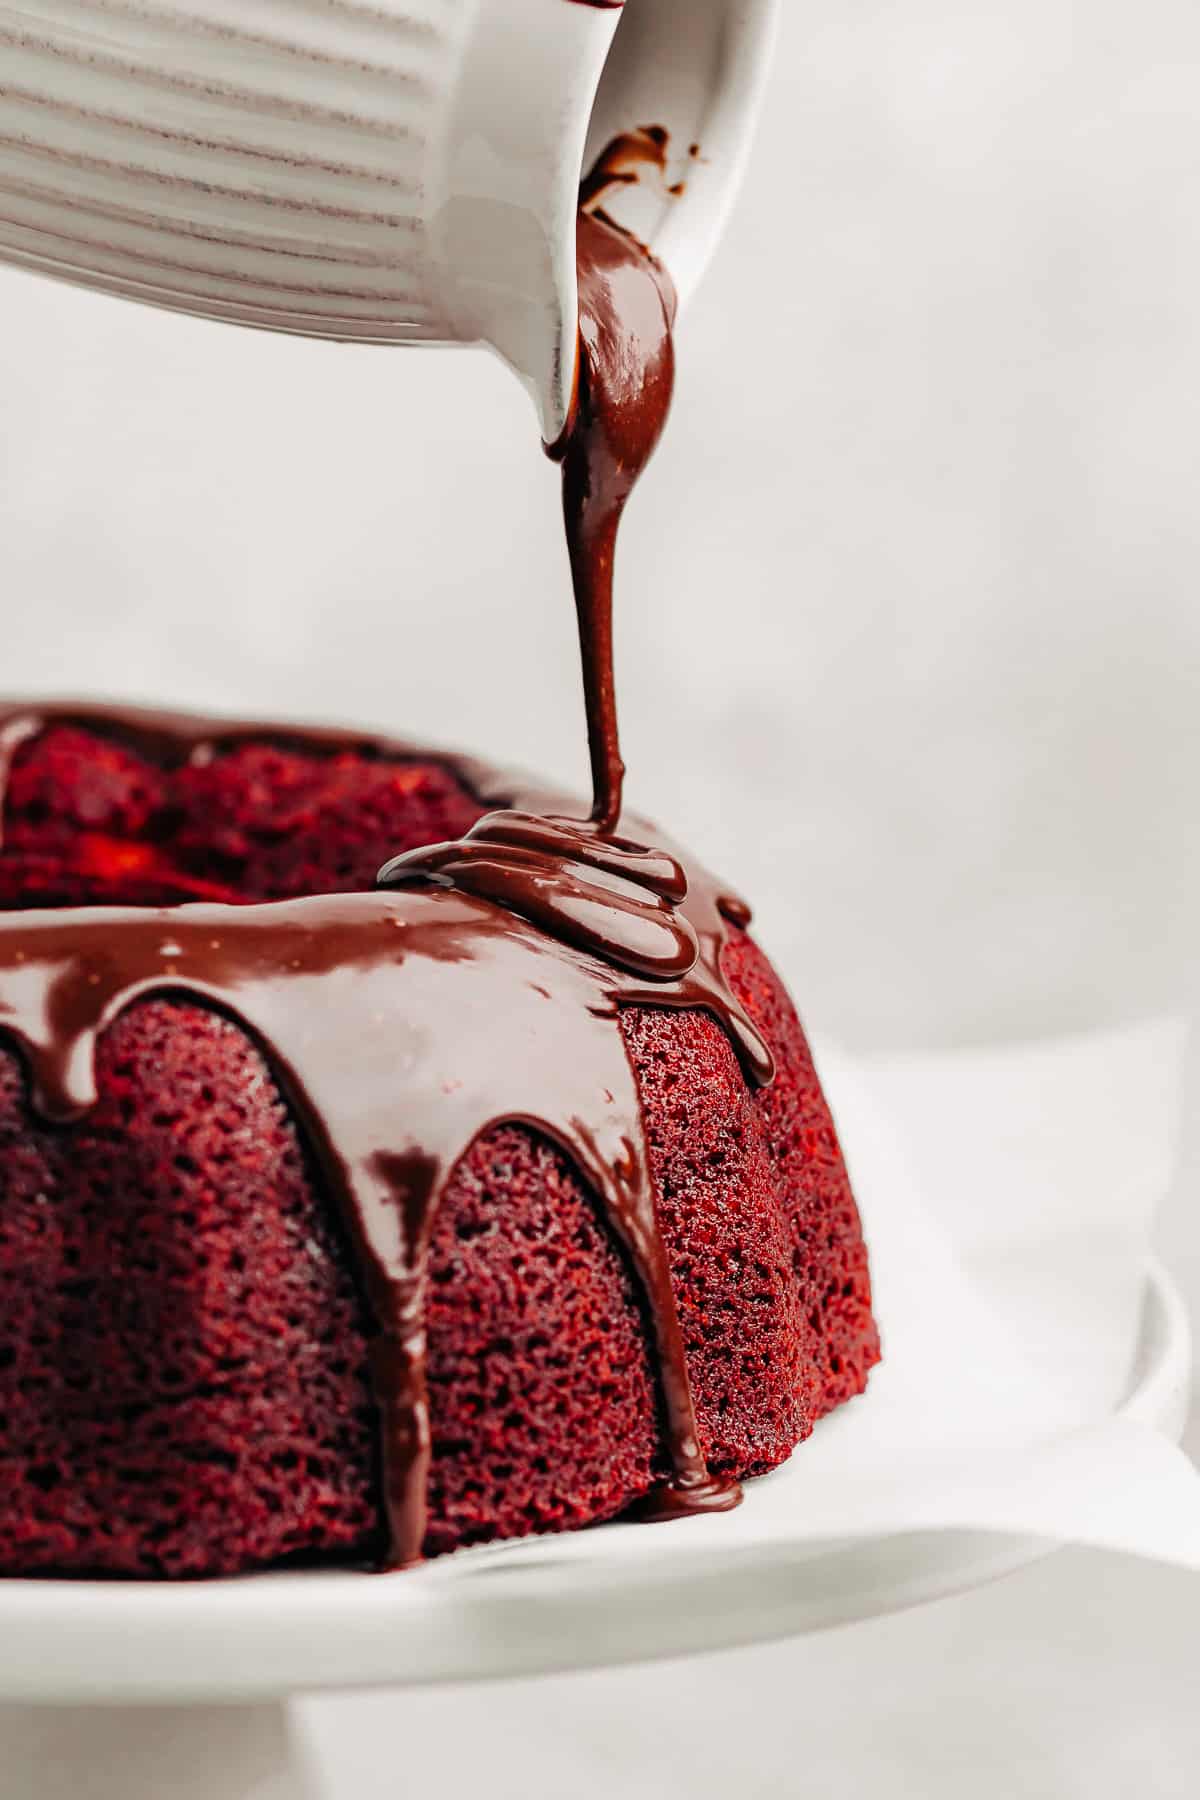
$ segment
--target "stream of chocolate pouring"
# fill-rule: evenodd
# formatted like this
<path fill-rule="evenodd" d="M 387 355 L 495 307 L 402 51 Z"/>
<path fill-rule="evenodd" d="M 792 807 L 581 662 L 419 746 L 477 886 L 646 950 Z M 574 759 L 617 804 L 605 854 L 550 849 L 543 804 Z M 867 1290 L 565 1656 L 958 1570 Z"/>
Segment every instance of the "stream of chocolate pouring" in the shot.
<path fill-rule="evenodd" d="M 601 833 L 614 833 L 620 820 L 625 769 L 620 755 L 614 672 L 613 589 L 617 536 L 625 506 L 659 443 L 673 398 L 675 371 L 673 329 L 678 302 L 668 273 L 645 248 L 603 214 L 603 202 L 612 189 L 636 180 L 644 167 L 665 170 L 667 135 L 659 126 L 619 135 L 608 145 L 582 183 L 577 228 L 579 300 L 579 367 L 575 414 L 563 438 L 549 452 L 562 460 L 564 519 L 579 628 L 593 788 L 592 822 Z"/>
<path fill-rule="evenodd" d="M 463 759 L 434 754 L 486 805 L 499 806 L 459 841 L 402 856 L 380 874 L 384 892 L 335 895 L 271 905 L 90 908 L 0 915 L 0 1032 L 14 1040 L 29 1068 L 31 1105 L 47 1120 L 66 1125 L 95 1103 L 94 1049 L 103 1030 L 127 1005 L 152 994 L 190 997 L 239 1020 L 267 1057 L 344 1220 L 377 1331 L 371 1355 L 391 1567 L 421 1559 L 431 1450 L 424 1325 L 428 1246 L 440 1195 L 469 1144 L 503 1120 L 524 1121 L 559 1145 L 590 1183 L 643 1293 L 656 1354 L 669 1478 L 643 1501 L 642 1516 L 670 1516 L 737 1504 L 738 1485 L 710 1474 L 702 1452 L 638 1095 L 617 1019 L 623 1005 L 706 1009 L 726 1030 L 753 1086 L 771 1079 L 771 1052 L 728 986 L 720 960 L 730 929 L 749 922 L 745 906 L 675 852 L 617 839 L 622 779 L 611 668 L 612 562 L 618 522 L 633 484 L 657 443 L 671 395 L 673 298 L 665 272 L 609 221 L 582 211 L 579 220 L 582 367 L 577 418 L 563 448 L 565 510 L 580 621 L 595 792 L 590 821 L 562 816 L 563 798 Z M 9 775 L 24 743 L 56 724 L 73 724 L 124 741 L 167 766 L 203 762 L 245 740 L 278 742 L 318 755 L 354 752 L 429 761 L 430 751 L 358 735 L 85 706 L 0 708 L 0 823 Z M 498 1018 L 520 1054 L 495 1043 Z"/>
<path fill-rule="evenodd" d="M 726 919 L 746 923 L 745 908 L 698 894 L 678 857 L 617 836 L 622 814 L 624 767 L 620 752 L 613 660 L 613 590 L 616 543 L 623 512 L 662 435 L 673 395 L 675 294 L 668 274 L 647 249 L 602 212 L 605 196 L 649 166 L 664 171 L 668 134 L 657 126 L 621 134 L 608 145 L 581 186 L 577 228 L 579 352 L 576 404 L 565 434 L 548 452 L 562 462 L 564 518 L 578 622 L 593 790 L 588 821 L 537 811 L 500 811 L 482 819 L 458 842 L 408 852 L 383 868 L 380 884 L 432 883 L 500 906 L 616 969 L 654 984 L 642 999 L 661 1004 L 672 984 L 678 997 L 699 979 L 734 1038 L 754 1082 L 770 1078 L 770 1057 L 746 1037 L 744 1016 L 735 1019 L 719 964 Z M 737 1503 L 741 1490 L 709 1475 L 702 1452 L 671 1281 L 650 1183 L 634 1205 L 602 1189 L 610 1220 L 632 1255 L 650 1305 L 673 1474 L 643 1513 L 658 1517 Z M 639 1121 L 628 1141 L 643 1171 L 649 1164 Z M 708 929 L 696 930 L 695 897 L 710 909 Z"/>
<path fill-rule="evenodd" d="M 593 791 L 589 820 L 503 812 L 485 818 L 457 843 L 420 849 L 392 861 L 381 873 L 382 884 L 430 880 L 491 901 L 653 980 L 685 975 L 699 951 L 680 908 L 688 888 L 679 860 L 619 837 L 625 768 L 620 752 L 614 669 L 613 610 L 616 544 L 624 509 L 661 438 L 673 397 L 675 293 L 669 275 L 646 248 L 603 213 L 604 201 L 613 190 L 637 180 L 647 167 L 665 175 L 668 138 L 663 127 L 649 126 L 620 134 L 609 143 L 581 184 L 577 229 L 579 353 L 576 401 L 567 430 L 548 453 L 562 463 L 564 520 L 578 624 Z"/>

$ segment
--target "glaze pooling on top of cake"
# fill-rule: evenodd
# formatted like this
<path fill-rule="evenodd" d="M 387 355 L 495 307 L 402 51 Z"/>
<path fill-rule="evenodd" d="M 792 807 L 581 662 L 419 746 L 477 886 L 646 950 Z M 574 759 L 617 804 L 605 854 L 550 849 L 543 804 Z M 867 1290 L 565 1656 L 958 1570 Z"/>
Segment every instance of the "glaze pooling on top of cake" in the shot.
<path fill-rule="evenodd" d="M 671 1477 L 646 1510 L 665 1514 L 737 1503 L 737 1483 L 711 1475 L 704 1460 L 667 1257 L 657 1217 L 642 1107 L 619 1021 L 624 1007 L 705 1010 L 726 1030 L 752 1084 L 771 1080 L 771 1053 L 722 972 L 722 952 L 746 910 L 700 870 L 666 851 L 647 851 L 547 813 L 562 801 L 461 759 L 439 758 L 484 803 L 502 799 L 537 811 L 522 822 L 505 812 L 490 836 L 487 818 L 457 843 L 411 852 L 386 877 L 406 884 L 385 893 L 342 893 L 273 904 L 104 907 L 0 915 L 0 1031 L 18 1045 L 30 1071 L 32 1107 L 48 1122 L 75 1121 L 96 1102 L 93 1068 L 98 1038 L 129 1005 L 153 995 L 191 996 L 242 1024 L 274 1069 L 343 1218 L 377 1331 L 371 1355 L 392 1563 L 416 1561 L 425 1538 L 430 1436 L 425 1387 L 427 1251 L 440 1197 L 460 1158 L 493 1127 L 519 1121 L 558 1144 L 591 1185 L 638 1278 L 651 1326 Z M 9 709 L 0 716 L 6 775 L 20 746 L 57 725 L 80 727 L 170 765 L 202 766 L 235 745 L 271 742 L 326 756 L 349 750 L 395 760 L 418 752 L 361 736 L 66 705 Z M 646 932 L 676 944 L 674 956 L 656 960 Z"/>

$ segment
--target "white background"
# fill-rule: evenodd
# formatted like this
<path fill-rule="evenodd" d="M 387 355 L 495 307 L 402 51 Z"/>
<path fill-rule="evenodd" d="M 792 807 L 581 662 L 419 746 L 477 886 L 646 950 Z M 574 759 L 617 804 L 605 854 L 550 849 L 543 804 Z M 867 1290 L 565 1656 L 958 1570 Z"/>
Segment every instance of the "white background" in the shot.
<path fill-rule="evenodd" d="M 834 9 L 788 1 L 778 67 L 742 208 L 681 332 L 681 388 L 673 429 L 629 521 L 622 552 L 619 667 L 632 796 L 737 878 L 817 1032 L 862 1050 L 1039 1035 L 1197 1007 L 1200 933 L 1200 16 L 1192 0 L 845 1 Z M 539 456 L 529 403 L 507 372 L 481 355 L 356 351 L 292 343 L 169 318 L 0 274 L 0 560 L 7 691 L 78 691 L 377 722 L 584 779 L 585 758 L 555 477 Z M 552 1688 L 364 1703 L 319 1711 L 322 1741 L 360 1800 L 398 1791 L 384 1747 L 400 1739 L 441 1793 L 465 1792 L 483 1765 L 494 1794 L 725 1794 L 818 1788 L 833 1795 L 1190 1795 L 1200 1769 L 1194 1698 L 1200 1592 L 1186 1580 L 1074 1553 L 995 1590 L 906 1619 L 681 1669 L 565 1680 Z M 1163 1224 L 1168 1257 L 1200 1302 L 1200 1054 L 1182 1175 Z"/>

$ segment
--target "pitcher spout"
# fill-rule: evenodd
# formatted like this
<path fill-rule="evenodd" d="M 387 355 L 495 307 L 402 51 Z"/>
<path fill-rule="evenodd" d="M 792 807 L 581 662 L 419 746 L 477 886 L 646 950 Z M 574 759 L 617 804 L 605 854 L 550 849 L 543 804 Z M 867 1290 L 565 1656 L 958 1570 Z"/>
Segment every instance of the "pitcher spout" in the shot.
<path fill-rule="evenodd" d="M 531 394 L 547 444 L 559 439 L 568 421 L 576 370 L 578 301 L 575 256 L 575 225 L 580 175 L 597 91 L 623 9 L 564 0 L 482 0 L 459 68 L 447 119 L 442 166 L 430 171 L 437 196 L 429 210 L 429 245 L 441 281 L 441 297 L 453 338 L 488 344 L 511 366 Z"/>

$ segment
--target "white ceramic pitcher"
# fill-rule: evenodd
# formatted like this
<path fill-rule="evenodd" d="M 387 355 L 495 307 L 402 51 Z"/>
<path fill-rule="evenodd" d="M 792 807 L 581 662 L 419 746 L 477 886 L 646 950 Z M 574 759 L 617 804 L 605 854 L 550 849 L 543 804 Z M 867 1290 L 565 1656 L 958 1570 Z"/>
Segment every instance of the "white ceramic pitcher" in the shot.
<path fill-rule="evenodd" d="M 114 294 L 237 323 L 346 341 L 489 343 L 530 387 L 547 440 L 560 435 L 569 403 L 576 356 L 575 200 L 582 167 L 618 131 L 659 124 L 670 132 L 667 179 L 615 198 L 612 210 L 655 246 L 685 297 L 707 259 L 737 182 L 765 69 L 776 0 L 349 0 L 0 0 L 0 258 Z"/>

